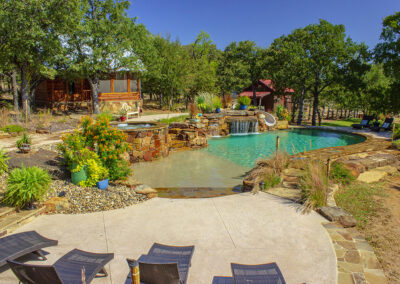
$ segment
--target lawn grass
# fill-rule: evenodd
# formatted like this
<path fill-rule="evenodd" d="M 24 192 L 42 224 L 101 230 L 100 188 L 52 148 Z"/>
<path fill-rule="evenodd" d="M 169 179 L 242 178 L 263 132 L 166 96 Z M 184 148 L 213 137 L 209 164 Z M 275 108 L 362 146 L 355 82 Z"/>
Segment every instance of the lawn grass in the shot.
<path fill-rule="evenodd" d="M 351 127 L 352 124 L 356 124 L 361 122 L 361 119 L 357 118 L 348 118 L 350 119 L 337 120 L 333 120 L 331 121 L 327 120 L 323 121 L 321 125 L 323 126 L 340 127 Z"/>
<path fill-rule="evenodd" d="M 358 222 L 357 226 L 364 228 L 372 218 L 376 216 L 378 212 L 382 207 L 382 203 L 378 200 L 380 196 L 381 197 L 385 196 L 385 194 L 382 190 L 382 183 L 370 184 L 356 182 L 352 184 L 345 187 L 335 194 L 335 198 L 337 205 L 352 214 Z"/>
<path fill-rule="evenodd" d="M 164 123 L 169 124 L 173 122 L 181 122 L 185 121 L 188 116 L 189 115 L 183 115 L 179 116 L 173 117 L 167 119 L 167 118 L 159 120 L 161 121 L 159 122 Z"/>

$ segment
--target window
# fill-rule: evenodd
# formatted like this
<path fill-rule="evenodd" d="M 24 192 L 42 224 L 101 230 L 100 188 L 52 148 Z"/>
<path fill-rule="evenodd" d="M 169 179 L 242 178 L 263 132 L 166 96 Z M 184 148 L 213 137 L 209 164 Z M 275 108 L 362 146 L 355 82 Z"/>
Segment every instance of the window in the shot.
<path fill-rule="evenodd" d="M 99 80 L 99 93 L 110 93 L 111 91 L 111 81 L 109 80 Z"/>
<path fill-rule="evenodd" d="M 130 92 L 135 92 L 139 91 L 137 89 L 137 81 L 136 79 L 134 80 L 131 79 L 130 82 Z"/>
<path fill-rule="evenodd" d="M 114 92 L 117 93 L 127 92 L 128 91 L 127 88 L 127 80 L 125 79 L 126 80 L 122 79 L 124 80 L 116 80 L 112 81 L 114 82 Z"/>

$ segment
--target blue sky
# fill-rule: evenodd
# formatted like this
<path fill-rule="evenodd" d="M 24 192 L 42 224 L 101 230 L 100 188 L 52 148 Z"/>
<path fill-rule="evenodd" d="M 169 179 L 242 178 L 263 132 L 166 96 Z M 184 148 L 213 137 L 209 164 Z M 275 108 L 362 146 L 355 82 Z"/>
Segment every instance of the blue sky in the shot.
<path fill-rule="evenodd" d="M 164 35 L 170 34 L 172 39 L 178 38 L 184 45 L 193 41 L 199 32 L 203 30 L 210 34 L 211 38 L 218 48 L 223 49 L 232 41 L 253 40 L 260 46 L 267 47 L 276 38 L 293 30 L 317 22 L 321 18 L 335 24 L 344 24 L 346 28 L 346 33 L 354 40 L 358 42 L 364 42 L 371 47 L 375 46 L 378 41 L 382 27 L 382 19 L 386 16 L 400 10 L 400 0 L 267 0 L 136 0 L 131 0 L 129 15 L 138 17 L 138 22 L 144 24 L 151 33 Z"/>

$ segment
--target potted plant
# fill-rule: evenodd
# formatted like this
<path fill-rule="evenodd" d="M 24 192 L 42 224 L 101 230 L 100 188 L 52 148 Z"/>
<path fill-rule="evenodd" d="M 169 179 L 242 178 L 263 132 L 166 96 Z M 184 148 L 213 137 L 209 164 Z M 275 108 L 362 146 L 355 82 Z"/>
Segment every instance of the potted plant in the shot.
<path fill-rule="evenodd" d="M 122 122 L 126 121 L 127 117 L 127 113 L 131 110 L 131 108 L 128 104 L 124 103 L 119 110 L 120 117 L 120 121 Z"/>
<path fill-rule="evenodd" d="M 98 173 L 99 177 L 99 181 L 96 184 L 97 187 L 102 190 L 106 190 L 107 189 L 109 185 L 108 174 L 108 170 L 104 167 L 99 167 Z"/>
<path fill-rule="evenodd" d="M 17 148 L 23 153 L 28 153 L 31 149 L 31 138 L 25 133 L 24 133 L 21 138 L 16 143 Z"/>
<path fill-rule="evenodd" d="M 87 180 L 88 179 L 87 168 L 88 163 L 93 159 L 98 160 L 98 157 L 96 153 L 87 148 L 86 148 L 76 151 L 69 155 L 70 162 L 71 180 L 73 184 L 77 185 Z"/>
<path fill-rule="evenodd" d="M 239 96 L 238 102 L 240 105 L 240 110 L 246 110 L 249 105 L 250 105 L 251 101 L 251 99 L 249 97 L 245 96 L 241 96 L 240 98 Z"/>
<path fill-rule="evenodd" d="M 219 97 L 214 97 L 213 100 L 213 106 L 215 109 L 216 113 L 220 113 L 222 105 L 222 103 Z"/>

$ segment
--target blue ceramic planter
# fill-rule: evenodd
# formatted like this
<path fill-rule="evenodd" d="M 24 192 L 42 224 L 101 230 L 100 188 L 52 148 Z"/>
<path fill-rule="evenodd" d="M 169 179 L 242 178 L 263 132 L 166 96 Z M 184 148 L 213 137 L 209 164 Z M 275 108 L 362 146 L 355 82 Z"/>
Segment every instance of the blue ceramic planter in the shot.
<path fill-rule="evenodd" d="M 246 110 L 247 108 L 247 106 L 242 104 L 240 106 L 240 110 Z"/>
<path fill-rule="evenodd" d="M 107 179 L 100 181 L 96 183 L 96 185 L 99 189 L 104 190 L 106 190 L 108 187 L 109 183 L 108 179 Z"/>
<path fill-rule="evenodd" d="M 221 109 L 220 108 L 216 108 L 216 113 L 220 113 Z"/>

